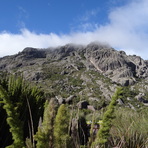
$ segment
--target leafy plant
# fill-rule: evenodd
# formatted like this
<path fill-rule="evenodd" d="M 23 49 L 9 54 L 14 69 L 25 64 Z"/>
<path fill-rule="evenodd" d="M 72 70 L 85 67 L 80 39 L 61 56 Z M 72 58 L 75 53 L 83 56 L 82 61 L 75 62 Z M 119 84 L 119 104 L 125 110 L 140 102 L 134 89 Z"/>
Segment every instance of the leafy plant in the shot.
<path fill-rule="evenodd" d="M 112 125 L 112 121 L 115 117 L 114 115 L 114 111 L 116 104 L 117 99 L 121 98 L 122 90 L 122 88 L 118 88 L 114 95 L 113 94 L 112 99 L 106 111 L 103 116 L 102 123 L 98 132 L 97 135 L 95 142 L 95 145 L 103 145 L 107 143 L 108 139 L 109 135 L 110 137 L 110 132 L 109 134 Z"/>
<path fill-rule="evenodd" d="M 41 117 L 42 112 L 42 108 L 44 100 L 43 101 L 44 96 L 42 92 L 38 89 L 36 87 L 32 87 L 25 83 L 25 82 L 21 77 L 17 78 L 13 76 L 10 76 L 9 79 L 0 85 L 0 99 L 3 107 L 6 113 L 7 114 L 5 114 L 1 116 L 6 116 L 7 123 L 9 126 L 9 130 L 12 135 L 13 142 L 14 143 L 8 147 L 23 147 L 25 139 L 30 136 L 31 139 L 34 144 L 34 140 L 33 136 L 37 126 L 35 120 L 39 118 L 40 115 Z"/>
<path fill-rule="evenodd" d="M 54 147 L 59 148 L 65 147 L 66 148 L 70 147 L 70 137 L 68 133 L 69 123 L 69 116 L 68 107 L 67 109 L 66 105 L 62 104 L 59 108 L 55 119 L 54 129 L 54 133 L 55 143 Z"/>
<path fill-rule="evenodd" d="M 37 142 L 36 147 L 39 148 L 53 148 L 54 140 L 53 132 L 54 126 L 54 120 L 56 112 L 56 108 L 54 107 L 56 107 L 53 99 L 51 99 L 50 102 L 47 100 L 46 100 L 44 112 L 43 120 L 42 124 L 41 122 L 38 128 L 38 131 L 35 136 L 34 136 Z"/>
<path fill-rule="evenodd" d="M 109 143 L 112 143 L 112 146 L 116 146 L 124 148 L 128 147 L 131 148 L 145 148 L 148 143 L 147 139 L 148 131 L 148 127 L 147 125 L 148 121 L 148 117 L 147 108 L 145 111 L 141 112 L 139 112 L 123 108 L 121 108 L 116 111 L 115 113 L 116 117 L 113 122 L 113 126 L 114 125 L 111 130 L 111 137 L 109 141 Z"/>

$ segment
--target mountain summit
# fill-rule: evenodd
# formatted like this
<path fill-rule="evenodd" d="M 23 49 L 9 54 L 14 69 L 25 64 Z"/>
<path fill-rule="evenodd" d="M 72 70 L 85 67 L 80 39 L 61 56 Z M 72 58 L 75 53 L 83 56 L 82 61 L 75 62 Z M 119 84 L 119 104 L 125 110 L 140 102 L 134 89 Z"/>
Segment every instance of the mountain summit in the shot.
<path fill-rule="evenodd" d="M 122 85 L 126 85 L 133 84 L 136 80 L 136 78 L 147 78 L 148 76 L 148 62 L 144 60 L 140 57 L 135 55 L 131 56 L 125 55 L 127 54 L 123 51 L 118 51 L 112 48 L 105 45 L 101 45 L 93 43 L 90 44 L 86 46 L 80 46 L 71 44 L 67 44 L 67 45 L 55 48 L 41 49 L 30 48 L 26 48 L 21 52 L 13 56 L 5 57 L 0 59 L 0 67 L 1 71 L 7 71 L 9 72 L 15 69 L 19 68 L 19 70 L 26 66 L 35 65 L 31 67 L 33 67 L 38 64 L 39 64 L 41 69 L 44 67 L 41 67 L 50 61 L 58 61 L 58 65 L 65 65 L 65 67 L 63 70 L 67 67 L 66 66 L 71 66 L 78 70 L 80 69 L 80 66 L 86 68 L 86 70 L 88 70 L 92 69 L 97 71 L 101 74 L 109 78 L 114 82 L 119 83 Z M 77 63 L 81 63 L 80 65 Z M 26 70 L 22 71 L 25 72 Z"/>
<path fill-rule="evenodd" d="M 78 97 L 82 96 L 91 100 L 100 100 L 103 96 L 105 100 L 109 100 L 112 94 L 117 86 L 128 86 L 133 92 L 139 86 L 138 92 L 147 94 L 146 88 L 147 90 L 148 78 L 148 61 L 144 60 L 140 57 L 135 55 L 128 55 L 123 51 L 118 51 L 106 45 L 92 43 L 85 46 L 69 44 L 55 48 L 41 49 L 32 48 L 28 47 L 21 52 L 15 55 L 9 56 L 4 57 L 0 59 L 0 72 L 6 72 L 15 74 L 19 74 L 23 75 L 25 79 L 33 82 L 38 85 L 42 88 L 47 92 L 51 92 L 58 96 L 63 97 L 69 97 L 70 95 L 74 95 Z"/>

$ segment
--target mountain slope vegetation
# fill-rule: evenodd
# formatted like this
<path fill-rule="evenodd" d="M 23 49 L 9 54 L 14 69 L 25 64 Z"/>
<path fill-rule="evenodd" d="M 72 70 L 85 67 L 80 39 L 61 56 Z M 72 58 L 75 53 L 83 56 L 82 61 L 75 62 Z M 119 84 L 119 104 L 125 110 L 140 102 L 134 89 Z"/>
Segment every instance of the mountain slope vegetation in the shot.
<path fill-rule="evenodd" d="M 116 98 L 116 100 L 113 104 L 114 111 L 111 112 L 109 126 L 107 129 L 106 139 L 103 139 L 104 143 L 97 143 L 100 147 L 102 146 L 106 148 L 115 146 L 132 148 L 137 147 L 145 148 L 147 143 L 147 129 L 148 93 L 148 62 L 140 57 L 135 55 L 128 55 L 123 51 L 117 51 L 109 46 L 95 43 L 91 43 L 86 46 L 69 44 L 57 48 L 39 49 L 27 47 L 21 52 L 15 55 L 0 58 L 0 113 L 1 117 L 0 130 L 0 141 L 5 141 L 0 144 L 0 147 L 4 147 L 8 146 L 13 147 L 26 147 L 30 148 L 35 147 L 45 147 L 50 148 L 63 146 L 76 148 L 81 146 L 88 147 L 93 147 L 96 140 L 100 141 L 96 135 L 102 136 L 105 132 L 103 129 L 101 132 L 97 131 L 101 128 L 101 121 L 105 122 L 102 125 L 107 125 L 106 114 L 107 110 L 111 103 L 117 88 L 122 88 L 121 97 Z M 63 137 L 58 137 L 58 133 L 63 133 Z M 59 142 L 62 138 L 66 139 L 63 143 Z M 19 124 L 16 129 L 13 124 Z M 135 121 L 137 117 L 141 121 Z M 66 124 L 62 124 L 64 118 Z M 94 126 L 99 127 L 94 130 Z M 141 130 L 136 129 L 138 126 Z M 102 135 L 97 134 L 97 133 L 102 133 Z"/>

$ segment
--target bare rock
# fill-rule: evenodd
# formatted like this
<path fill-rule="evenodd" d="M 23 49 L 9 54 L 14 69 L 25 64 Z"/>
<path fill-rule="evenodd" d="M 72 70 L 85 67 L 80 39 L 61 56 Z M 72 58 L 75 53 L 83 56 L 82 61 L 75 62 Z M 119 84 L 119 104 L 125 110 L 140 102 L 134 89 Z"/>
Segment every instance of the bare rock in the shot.
<path fill-rule="evenodd" d="M 73 100 L 75 97 L 74 95 L 70 95 L 65 101 L 66 103 L 71 104 L 72 104 Z"/>
<path fill-rule="evenodd" d="M 95 109 L 92 105 L 88 105 L 87 108 L 90 110 L 95 111 Z"/>
<path fill-rule="evenodd" d="M 136 110 L 134 106 L 130 103 L 128 103 L 129 107 L 134 110 Z"/>
<path fill-rule="evenodd" d="M 119 105 L 123 105 L 124 103 L 125 102 L 121 99 L 119 99 L 117 100 Z"/>
<path fill-rule="evenodd" d="M 46 58 L 46 54 L 44 50 L 39 50 L 35 48 L 28 47 L 26 48 L 19 54 L 22 55 L 26 58 Z"/>
<path fill-rule="evenodd" d="M 58 101 L 59 105 L 64 104 L 65 104 L 65 99 L 60 96 L 56 96 L 56 98 Z"/>
<path fill-rule="evenodd" d="M 144 95 L 144 93 L 140 93 L 136 96 L 135 97 L 138 101 L 143 102 L 144 100 L 145 93 Z"/>

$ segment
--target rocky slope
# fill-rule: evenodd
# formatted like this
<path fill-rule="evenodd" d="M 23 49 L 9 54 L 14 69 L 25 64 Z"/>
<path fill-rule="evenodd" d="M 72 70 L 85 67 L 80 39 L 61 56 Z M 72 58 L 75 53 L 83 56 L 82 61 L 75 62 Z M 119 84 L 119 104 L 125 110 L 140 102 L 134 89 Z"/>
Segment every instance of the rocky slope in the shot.
<path fill-rule="evenodd" d="M 142 59 L 142 58 L 135 55 L 131 56 L 126 55 L 125 51 L 118 51 L 106 45 L 91 43 L 90 45 L 84 46 L 69 44 L 60 47 L 44 49 L 26 48 L 21 52 L 15 55 L 11 56 L 4 57 L 0 59 L 0 72 L 7 72 L 15 74 L 19 74 L 23 75 L 25 79 L 31 81 L 36 84 L 43 89 L 48 93 L 52 94 L 61 101 L 64 100 L 64 101 L 70 97 L 76 101 L 83 100 L 87 100 L 91 104 L 96 105 L 96 102 L 101 105 L 105 104 L 111 97 L 117 86 L 126 86 L 125 89 L 127 89 L 129 94 L 126 94 L 125 100 L 119 100 L 119 104 L 124 104 L 129 107 L 132 108 L 131 106 L 139 106 L 147 105 L 148 93 L 148 61 Z M 141 99 L 137 99 L 137 96 L 141 93 L 143 94 Z M 137 101 L 142 100 L 140 105 L 135 103 Z"/>

